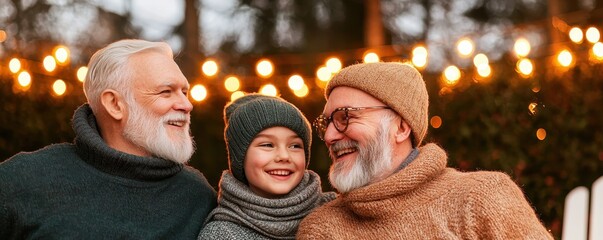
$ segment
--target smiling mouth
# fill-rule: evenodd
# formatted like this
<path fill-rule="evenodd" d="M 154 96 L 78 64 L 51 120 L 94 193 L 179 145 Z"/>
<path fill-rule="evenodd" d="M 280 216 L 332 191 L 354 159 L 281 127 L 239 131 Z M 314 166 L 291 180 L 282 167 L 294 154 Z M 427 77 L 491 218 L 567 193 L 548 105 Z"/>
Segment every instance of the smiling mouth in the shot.
<path fill-rule="evenodd" d="M 332 153 L 330 154 L 336 158 L 334 159 L 337 159 L 349 154 L 353 153 L 358 151 L 357 148 L 353 147 L 355 148 L 346 148 L 330 152 Z"/>
<path fill-rule="evenodd" d="M 167 124 L 172 126 L 181 127 L 185 126 L 187 123 L 186 121 L 172 120 L 168 121 L 167 120 Z"/>
<path fill-rule="evenodd" d="M 269 170 L 271 171 L 266 171 L 268 174 L 278 176 L 288 176 L 292 174 L 293 174 L 293 172 L 288 170 Z"/>

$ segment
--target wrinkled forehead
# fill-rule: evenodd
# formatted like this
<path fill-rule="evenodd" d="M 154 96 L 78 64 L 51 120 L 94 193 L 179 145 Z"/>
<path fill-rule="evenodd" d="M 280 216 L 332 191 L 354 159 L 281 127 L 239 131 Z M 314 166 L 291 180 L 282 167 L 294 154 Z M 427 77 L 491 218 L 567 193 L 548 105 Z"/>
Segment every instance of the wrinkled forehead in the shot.
<path fill-rule="evenodd" d="M 366 92 L 359 89 L 345 86 L 340 86 L 333 89 L 326 102 L 323 112 L 323 114 L 329 114 L 337 108 L 344 107 L 357 107 L 380 106 L 386 105 L 381 101 Z"/>

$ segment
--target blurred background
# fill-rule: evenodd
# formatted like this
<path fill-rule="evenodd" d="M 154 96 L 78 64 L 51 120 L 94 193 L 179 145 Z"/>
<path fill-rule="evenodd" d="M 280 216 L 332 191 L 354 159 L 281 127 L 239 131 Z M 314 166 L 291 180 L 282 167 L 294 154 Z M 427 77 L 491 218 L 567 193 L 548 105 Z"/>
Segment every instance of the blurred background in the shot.
<path fill-rule="evenodd" d="M 491 170 L 507 172 L 521 187 L 545 225 L 557 238 L 561 237 L 565 196 L 578 185 L 589 188 L 603 172 L 603 45 L 600 32 L 603 28 L 603 0 L 597 0 L 311 0 L 48 0 L 0 0 L 0 162 L 21 151 L 33 151 L 51 143 L 71 142 L 74 136 L 70 123 L 73 111 L 86 101 L 81 87 L 88 59 L 95 51 L 111 42 L 126 38 L 138 38 L 169 43 L 175 51 L 176 60 L 192 86 L 192 133 L 198 146 L 190 164 L 204 173 L 212 185 L 216 187 L 222 170 L 227 169 L 226 151 L 223 139 L 223 105 L 244 92 L 260 92 L 270 95 L 278 95 L 297 105 L 311 121 L 321 113 L 324 103 L 323 88 L 333 74 L 343 67 L 360 62 L 383 61 L 411 62 L 423 73 L 430 95 L 430 127 L 425 142 L 436 142 L 449 152 L 449 166 L 465 170 Z M 326 177 L 330 163 L 324 144 L 314 135 L 310 168 L 323 176 L 323 189 L 332 190 Z"/>

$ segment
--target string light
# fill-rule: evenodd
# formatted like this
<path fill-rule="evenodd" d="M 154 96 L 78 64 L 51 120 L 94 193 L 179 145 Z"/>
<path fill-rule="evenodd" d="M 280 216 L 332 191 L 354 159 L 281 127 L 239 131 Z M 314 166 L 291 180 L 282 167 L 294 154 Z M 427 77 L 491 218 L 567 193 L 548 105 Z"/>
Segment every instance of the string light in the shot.
<path fill-rule="evenodd" d="M 480 77 L 485 78 L 490 77 L 491 73 L 492 73 L 491 68 L 488 64 L 482 64 L 477 67 L 477 72 Z"/>
<path fill-rule="evenodd" d="M 380 60 L 379 56 L 376 53 L 372 52 L 368 52 L 364 54 L 363 59 L 364 63 L 372 63 L 379 62 Z"/>
<path fill-rule="evenodd" d="M 87 66 L 84 66 L 80 67 L 77 71 L 77 75 L 76 73 L 78 81 L 83 82 L 85 81 L 85 78 L 87 74 L 88 70 Z"/>
<path fill-rule="evenodd" d="M 234 92 L 240 89 L 240 82 L 238 78 L 234 76 L 230 76 L 226 78 L 224 82 L 225 89 L 230 92 Z"/>
<path fill-rule="evenodd" d="M 419 69 L 422 69 L 426 67 L 427 63 L 428 56 L 428 52 L 426 48 L 423 46 L 417 46 L 413 48 L 412 53 L 412 57 L 411 61 L 414 66 Z"/>
<path fill-rule="evenodd" d="M 299 75 L 292 75 L 288 80 L 288 84 L 289 88 L 295 91 L 301 90 L 305 84 L 303 78 Z"/>
<path fill-rule="evenodd" d="M 295 90 L 293 91 L 296 96 L 301 98 L 302 97 L 306 97 L 309 93 L 309 89 L 307 85 L 305 84 L 303 84 L 301 88 L 299 90 Z"/>
<path fill-rule="evenodd" d="M 569 37 L 572 42 L 577 43 L 582 43 L 584 36 L 583 32 L 580 28 L 576 27 L 573 27 L 569 32 Z"/>
<path fill-rule="evenodd" d="M 523 58 L 519 60 L 516 65 L 516 71 L 522 75 L 520 76 L 527 77 L 525 78 L 532 76 L 534 67 L 532 62 L 530 59 L 526 58 Z"/>
<path fill-rule="evenodd" d="M 7 36 L 6 32 L 4 30 L 0 30 L 0 43 L 4 42 L 6 40 Z"/>
<path fill-rule="evenodd" d="M 592 47 L 591 51 L 593 56 L 598 60 L 603 60 L 603 43 L 599 42 L 596 42 Z"/>
<path fill-rule="evenodd" d="M 334 57 L 330 57 L 326 62 L 326 66 L 331 73 L 335 73 L 342 69 L 342 65 L 341 61 L 338 58 Z"/>
<path fill-rule="evenodd" d="M 547 134 L 545 129 L 541 128 L 539 128 L 536 132 L 536 137 L 541 141 L 545 139 Z"/>
<path fill-rule="evenodd" d="M 52 88 L 56 96 L 62 96 L 66 91 L 66 84 L 63 80 L 59 79 L 53 83 Z"/>
<path fill-rule="evenodd" d="M 600 39 L 600 34 L 599 30 L 595 27 L 589 27 L 586 32 L 586 39 L 591 43 L 595 43 L 599 41 Z"/>
<path fill-rule="evenodd" d="M 261 77 L 266 78 L 270 77 L 273 73 L 274 70 L 273 63 L 267 59 L 261 59 L 256 65 L 256 73 Z"/>
<path fill-rule="evenodd" d="M 440 128 L 442 124 L 442 120 L 441 117 L 437 116 L 433 116 L 430 120 L 430 123 L 433 128 L 436 129 Z"/>
<path fill-rule="evenodd" d="M 485 54 L 481 53 L 480 53 L 476 55 L 475 56 L 473 59 L 474 66 L 478 68 L 482 65 L 487 65 L 489 64 L 489 60 L 487 56 Z"/>
<path fill-rule="evenodd" d="M 277 96 L 278 93 L 276 88 L 274 85 L 270 84 L 266 84 L 260 88 L 259 93 L 268 96 Z"/>
<path fill-rule="evenodd" d="M 218 71 L 219 68 L 217 63 L 216 62 L 216 61 L 209 59 L 211 60 L 206 60 L 202 65 L 202 70 L 203 74 L 209 77 L 212 77 L 216 75 Z"/>
<path fill-rule="evenodd" d="M 459 54 L 463 57 L 467 57 L 471 55 L 473 53 L 475 46 L 474 48 L 474 44 L 472 40 L 468 38 L 461 38 L 457 43 L 457 50 Z"/>
<path fill-rule="evenodd" d="M 193 86 L 190 91 L 190 94 L 193 99 L 194 100 L 198 102 L 205 100 L 207 96 L 207 90 L 204 85 L 199 84 L 197 84 Z"/>
<path fill-rule="evenodd" d="M 67 63 L 69 58 L 70 52 L 68 48 L 60 45 L 56 47 L 54 51 L 54 56 L 58 62 L 59 64 L 63 64 Z"/>
<path fill-rule="evenodd" d="M 232 93 L 230 97 L 231 102 L 232 101 L 235 101 L 237 99 L 244 96 L 245 94 L 244 92 L 240 91 L 236 91 Z"/>
<path fill-rule="evenodd" d="M 27 71 L 23 71 L 21 72 L 20 72 L 17 79 L 18 79 L 18 83 L 21 87 L 26 88 L 28 88 L 31 84 L 31 76 Z"/>
<path fill-rule="evenodd" d="M 461 77 L 461 72 L 459 68 L 453 65 L 449 65 L 444 71 L 444 78 L 445 82 L 448 86 L 452 86 L 456 85 Z"/>
<path fill-rule="evenodd" d="M 528 56 L 531 50 L 531 45 L 529 41 L 527 39 L 523 38 L 518 38 L 515 43 L 514 46 L 514 51 L 515 53 L 519 58 L 526 57 Z"/>
<path fill-rule="evenodd" d="M 557 61 L 561 66 L 565 67 L 569 67 L 573 62 L 573 57 L 569 50 L 565 49 L 566 50 L 562 50 L 557 56 Z"/>
<path fill-rule="evenodd" d="M 330 80 L 332 73 L 328 68 L 324 66 L 320 66 L 317 70 L 316 73 L 316 77 L 321 81 L 326 82 Z"/>
<path fill-rule="evenodd" d="M 43 65 L 46 71 L 51 72 L 53 72 L 56 68 L 56 64 L 57 64 L 54 57 L 49 55 L 43 59 Z"/>
<path fill-rule="evenodd" d="M 21 64 L 20 60 L 16 58 L 12 58 L 9 62 L 9 69 L 12 73 L 16 73 L 20 71 L 21 69 Z"/>

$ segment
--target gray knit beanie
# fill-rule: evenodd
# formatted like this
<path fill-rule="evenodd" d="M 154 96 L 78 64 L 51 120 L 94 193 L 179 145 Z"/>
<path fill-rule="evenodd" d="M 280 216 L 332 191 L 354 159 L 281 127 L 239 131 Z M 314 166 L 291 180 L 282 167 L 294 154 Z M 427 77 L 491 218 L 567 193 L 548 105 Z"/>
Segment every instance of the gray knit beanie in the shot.
<path fill-rule="evenodd" d="M 339 86 L 347 86 L 361 90 L 380 100 L 395 111 L 410 125 L 413 135 L 413 146 L 418 147 L 427 133 L 428 123 L 428 108 L 429 102 L 428 95 L 425 83 L 420 73 L 412 66 L 407 64 L 392 62 L 379 62 L 377 63 L 367 63 L 352 65 L 343 69 L 332 78 L 326 86 L 325 97 L 328 98 L 333 89 Z"/>
<path fill-rule="evenodd" d="M 310 160 L 311 136 L 311 128 L 308 121 L 300 110 L 292 104 L 281 98 L 277 97 L 272 97 L 259 94 L 249 94 L 235 100 L 225 106 L 224 111 L 225 130 L 224 134 L 228 152 L 229 168 L 234 177 L 247 185 L 248 182 L 244 173 L 244 161 L 248 147 L 258 133 L 268 128 L 278 126 L 289 128 L 299 136 L 303 142 L 306 161 L 306 167 Z"/>

